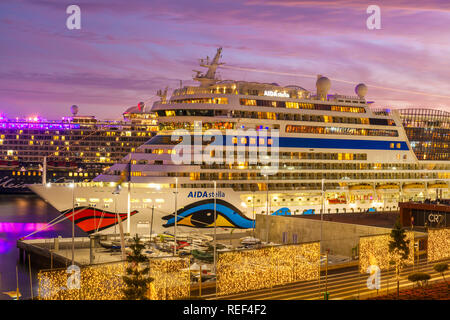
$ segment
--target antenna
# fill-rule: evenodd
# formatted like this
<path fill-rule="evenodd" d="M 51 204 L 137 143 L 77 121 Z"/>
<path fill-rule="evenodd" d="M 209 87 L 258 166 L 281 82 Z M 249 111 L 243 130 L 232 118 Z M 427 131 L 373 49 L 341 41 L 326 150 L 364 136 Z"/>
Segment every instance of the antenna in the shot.
<path fill-rule="evenodd" d="M 192 70 L 197 73 L 194 78 L 194 80 L 199 81 L 201 87 L 206 87 L 213 84 L 217 82 L 216 73 L 217 68 L 219 65 L 223 65 L 225 63 L 219 63 L 219 61 L 221 57 L 222 47 L 218 48 L 215 56 L 214 57 L 210 63 L 208 55 L 205 59 L 200 59 L 199 62 L 200 66 L 207 68 L 208 68 L 207 72 L 204 74 L 196 70 Z M 205 62 L 206 59 L 206 64 Z"/>

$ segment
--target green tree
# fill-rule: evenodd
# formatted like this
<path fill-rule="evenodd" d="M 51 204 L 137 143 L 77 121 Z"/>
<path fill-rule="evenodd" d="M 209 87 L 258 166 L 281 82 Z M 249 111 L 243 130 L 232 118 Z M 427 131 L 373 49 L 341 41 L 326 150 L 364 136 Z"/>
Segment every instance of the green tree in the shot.
<path fill-rule="evenodd" d="M 426 289 L 423 289 L 427 286 L 428 282 L 431 278 L 430 274 L 425 273 L 421 272 L 417 272 L 417 273 L 410 274 L 408 277 L 408 280 L 415 283 L 421 288 L 424 290 Z M 425 290 L 424 293 L 425 295 Z"/>
<path fill-rule="evenodd" d="M 399 296 L 399 292 L 400 272 L 404 265 L 404 261 L 408 259 L 410 251 L 409 244 L 410 240 L 406 240 L 406 235 L 405 230 L 401 226 L 400 221 L 398 218 L 392 230 L 390 235 L 391 239 L 389 243 L 389 252 L 391 253 L 392 259 L 391 263 L 395 265 L 397 285 L 397 299 Z"/>
<path fill-rule="evenodd" d="M 148 257 L 142 254 L 142 251 L 145 247 L 138 235 L 136 234 L 130 247 L 132 251 L 127 257 L 128 264 L 126 270 L 126 275 L 123 276 L 123 280 L 126 286 L 122 291 L 124 295 L 125 300 L 148 300 L 148 294 L 149 284 L 154 280 L 149 275 L 149 261 Z"/>
<path fill-rule="evenodd" d="M 437 263 L 437 264 L 433 266 L 434 270 L 442 275 L 444 281 L 445 283 L 446 281 L 447 287 L 449 287 L 449 285 L 446 280 L 444 274 L 445 272 L 449 270 L 449 268 L 448 263 L 444 262 L 440 263 Z"/>

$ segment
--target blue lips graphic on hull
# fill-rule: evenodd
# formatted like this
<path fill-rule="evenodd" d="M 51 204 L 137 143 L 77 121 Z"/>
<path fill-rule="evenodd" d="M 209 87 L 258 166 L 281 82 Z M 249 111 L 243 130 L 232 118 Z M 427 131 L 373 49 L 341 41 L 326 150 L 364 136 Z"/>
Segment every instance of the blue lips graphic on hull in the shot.
<path fill-rule="evenodd" d="M 198 228 L 214 228 L 214 199 L 206 199 L 188 205 L 177 212 L 177 225 Z M 224 228 L 235 228 L 244 229 L 253 228 L 255 223 L 253 219 L 249 219 L 242 214 L 239 209 L 238 209 L 226 201 L 220 199 L 216 199 L 216 226 Z M 162 226 L 164 227 L 170 227 L 174 226 L 175 220 L 175 212 L 162 218 L 168 222 Z"/>
<path fill-rule="evenodd" d="M 289 208 L 285 207 L 279 209 L 273 213 L 271 214 L 276 216 L 285 215 L 291 215 L 291 212 Z"/>

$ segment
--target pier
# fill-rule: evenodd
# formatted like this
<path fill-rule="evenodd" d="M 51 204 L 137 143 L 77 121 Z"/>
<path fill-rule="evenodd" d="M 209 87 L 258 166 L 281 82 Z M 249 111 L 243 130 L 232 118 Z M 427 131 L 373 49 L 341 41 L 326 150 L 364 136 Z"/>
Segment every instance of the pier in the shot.
<path fill-rule="evenodd" d="M 58 238 L 46 239 L 17 240 L 17 247 L 19 250 L 19 261 L 22 263 L 26 262 L 29 256 L 34 267 L 47 268 L 51 269 L 70 266 L 72 263 L 72 238 Z M 74 240 L 74 264 L 78 266 L 86 266 L 95 264 L 117 262 L 121 261 L 120 251 L 116 252 L 101 247 L 96 239 L 87 237 L 76 237 Z"/>

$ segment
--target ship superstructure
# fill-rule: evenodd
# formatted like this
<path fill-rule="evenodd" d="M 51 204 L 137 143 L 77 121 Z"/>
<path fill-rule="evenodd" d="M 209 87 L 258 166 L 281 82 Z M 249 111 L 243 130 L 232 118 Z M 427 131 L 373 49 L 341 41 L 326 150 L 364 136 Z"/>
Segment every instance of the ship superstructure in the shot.
<path fill-rule="evenodd" d="M 154 134 L 158 128 L 154 113 L 144 112 L 143 105 L 128 108 L 121 120 L 99 120 L 92 116 L 77 116 L 78 106 L 72 106 L 73 115 L 69 117 L 64 117 L 60 120 L 48 120 L 37 117 L 31 117 L 24 119 L 16 118 L 10 119 L 3 115 L 0 116 L 0 193 L 31 193 L 25 185 L 35 183 L 71 180 L 76 182 L 89 181 L 103 172 L 104 169 L 119 161 L 127 154 L 134 151 Z"/>
<path fill-rule="evenodd" d="M 329 94 L 332 82 L 324 76 L 318 76 L 316 83 L 317 92 L 311 92 L 299 86 L 281 86 L 275 83 L 263 83 L 217 79 L 215 75 L 221 53 L 220 48 L 213 60 L 200 63 L 209 69 L 204 75 L 198 71 L 194 79 L 200 81 L 200 86 L 187 86 L 174 90 L 169 100 L 164 94 L 159 102 L 154 103 L 152 110 L 158 115 L 159 133 L 90 183 L 77 184 L 75 191 L 75 209 L 84 219 L 74 219 L 86 232 L 111 232 L 118 219 L 98 222 L 100 217 L 119 213 L 126 221 L 128 233 L 148 233 L 150 227 L 154 232 L 173 231 L 175 227 L 184 232 L 210 232 L 215 225 L 224 233 L 234 228 L 244 229 L 253 228 L 256 214 L 285 215 L 382 211 L 396 211 L 400 201 L 448 196 L 448 186 L 450 179 L 450 159 L 439 161 L 419 161 L 402 124 L 401 114 L 395 111 L 373 112 L 366 98 L 367 88 L 363 83 L 355 87 L 356 96 Z M 70 218 L 71 192 L 66 183 L 49 186 L 31 186 L 33 190 Z"/>

